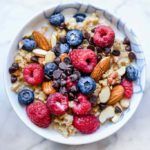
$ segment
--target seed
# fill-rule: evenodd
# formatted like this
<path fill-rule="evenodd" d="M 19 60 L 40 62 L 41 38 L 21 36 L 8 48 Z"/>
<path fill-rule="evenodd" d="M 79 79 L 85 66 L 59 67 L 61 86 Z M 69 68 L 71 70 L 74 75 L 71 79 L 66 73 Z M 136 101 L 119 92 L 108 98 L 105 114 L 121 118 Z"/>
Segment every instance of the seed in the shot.
<path fill-rule="evenodd" d="M 130 41 L 127 36 L 126 38 L 125 36 L 123 43 L 124 44 L 130 45 Z"/>
<path fill-rule="evenodd" d="M 15 83 L 17 81 L 17 77 L 13 75 L 11 75 L 11 83 Z"/>
<path fill-rule="evenodd" d="M 117 56 L 121 55 L 120 54 L 120 51 L 118 50 L 113 50 L 112 53 L 112 55 Z"/>
<path fill-rule="evenodd" d="M 136 60 L 136 56 L 134 52 L 129 52 L 128 56 L 130 60 L 131 61 Z"/>

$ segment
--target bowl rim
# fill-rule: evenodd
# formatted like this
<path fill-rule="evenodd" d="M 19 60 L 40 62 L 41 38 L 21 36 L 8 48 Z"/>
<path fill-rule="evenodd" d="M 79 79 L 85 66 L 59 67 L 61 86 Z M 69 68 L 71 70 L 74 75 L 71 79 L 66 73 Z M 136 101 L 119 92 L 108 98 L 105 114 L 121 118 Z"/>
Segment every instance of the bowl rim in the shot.
<path fill-rule="evenodd" d="M 15 107 L 10 99 L 12 98 L 10 97 L 7 85 L 6 74 L 8 74 L 8 70 L 7 65 L 9 58 L 10 53 L 13 45 L 17 38 L 30 22 L 31 22 L 42 13 L 45 11 L 47 11 L 61 5 L 62 6 L 70 5 L 74 5 L 77 3 L 86 6 L 90 5 L 91 6 L 98 9 L 103 10 L 107 12 L 113 17 L 122 21 L 122 19 L 118 17 L 117 17 L 116 13 L 114 16 L 114 13 L 109 11 L 108 9 L 102 8 L 101 7 L 90 4 L 83 2 L 69 2 L 67 3 L 63 3 L 59 4 L 57 3 L 47 7 L 41 10 L 40 10 L 29 18 L 24 24 L 24 25 L 20 27 L 16 34 L 12 39 L 13 39 L 10 44 L 8 53 L 7 53 L 5 61 L 5 64 L 3 76 L 4 82 L 5 92 L 9 100 L 9 101 L 15 112 L 22 122 L 24 122 L 25 125 L 37 134 L 46 139 L 58 143 L 70 145 L 79 145 L 93 143 L 101 140 L 106 138 L 110 136 L 116 132 L 124 126 L 131 118 L 137 109 L 138 106 L 142 99 L 143 95 L 143 92 L 140 96 L 140 99 L 134 108 L 134 109 L 131 114 L 130 114 L 128 118 L 124 119 L 124 123 L 123 121 L 120 122 L 122 122 L 118 128 L 107 134 L 106 134 L 101 138 L 95 137 L 95 139 L 92 138 L 92 140 L 90 139 L 87 141 L 69 142 L 69 139 L 68 142 L 61 140 L 62 141 L 58 141 L 58 139 L 53 138 L 49 138 L 45 136 L 41 133 L 39 133 L 36 129 L 31 126 L 27 124 L 19 112 L 18 112 L 16 107 Z M 145 90 L 146 76 L 146 64 L 144 67 L 144 76 L 143 87 L 143 91 Z M 141 46 L 142 54 L 144 55 L 144 52 L 142 46 L 140 45 Z M 129 25 L 126 25 L 127 29 L 129 29 Z M 142 57 L 144 57 L 145 64 L 146 63 L 145 56 Z M 140 43 L 139 39 L 138 42 L 139 43 Z"/>

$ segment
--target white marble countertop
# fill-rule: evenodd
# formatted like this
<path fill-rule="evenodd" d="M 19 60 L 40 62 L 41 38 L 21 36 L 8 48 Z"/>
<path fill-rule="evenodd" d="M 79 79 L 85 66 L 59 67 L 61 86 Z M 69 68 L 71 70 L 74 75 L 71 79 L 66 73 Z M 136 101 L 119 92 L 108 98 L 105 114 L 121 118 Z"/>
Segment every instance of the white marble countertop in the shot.
<path fill-rule="evenodd" d="M 144 150 L 142 149 L 148 150 L 150 146 L 150 116 L 149 118 L 150 110 L 150 99 L 149 101 L 150 94 L 149 90 L 150 86 L 150 76 L 147 72 L 147 82 L 145 93 L 142 101 L 139 107 L 136 112 L 132 118 L 123 128 L 113 135 L 103 140 L 96 143 L 86 145 L 78 146 L 69 146 L 55 143 L 47 140 L 39 136 L 24 125 L 22 121 L 19 119 L 9 103 L 4 89 L 3 76 L 3 69 L 6 56 L 8 51 L 9 45 L 14 36 L 17 32 L 20 27 L 33 15 L 40 10 L 56 2 L 51 0 L 0 0 L 0 7 L 1 5 L 0 14 L 0 52 L 0 84 L 1 82 L 0 91 L 0 150 L 46 150 L 50 149 L 61 150 L 59 149 L 66 150 L 108 150 Z M 90 4 L 94 2 L 95 5 L 99 5 L 104 8 L 106 8 L 126 20 L 129 24 L 134 30 L 137 34 L 142 43 L 146 58 L 147 62 L 147 68 L 150 68 L 150 51 L 149 47 L 150 23 L 150 0 L 112 0 L 114 1 L 107 0 L 103 1 L 97 0 L 88 0 Z M 58 4 L 61 0 L 57 0 Z M 80 0 L 81 2 L 86 0 Z"/>

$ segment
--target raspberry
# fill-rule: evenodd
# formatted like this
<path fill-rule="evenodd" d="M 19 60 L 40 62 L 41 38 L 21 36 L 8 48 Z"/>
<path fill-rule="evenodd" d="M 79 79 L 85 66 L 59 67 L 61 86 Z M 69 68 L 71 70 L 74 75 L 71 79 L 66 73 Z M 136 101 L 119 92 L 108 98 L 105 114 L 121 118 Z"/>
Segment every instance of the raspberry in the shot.
<path fill-rule="evenodd" d="M 109 27 L 104 25 L 102 25 L 98 26 L 95 30 L 94 37 L 93 36 L 94 43 L 98 46 L 103 48 L 106 47 L 110 47 L 112 46 L 114 42 L 115 34 L 113 30 Z"/>
<path fill-rule="evenodd" d="M 67 77 L 66 84 L 67 90 L 70 90 L 72 86 L 76 86 L 77 83 L 72 81 L 71 81 L 70 77 Z"/>
<path fill-rule="evenodd" d="M 97 57 L 96 55 L 92 50 L 88 49 L 74 49 L 69 55 L 73 65 L 75 68 L 83 72 L 84 73 L 91 73 L 93 70 L 97 63 Z"/>
<path fill-rule="evenodd" d="M 60 93 L 54 93 L 56 94 L 52 94 L 48 97 L 47 102 L 46 104 L 52 114 L 57 115 L 61 115 L 65 114 L 66 110 L 67 112 L 68 106 L 68 98 Z"/>
<path fill-rule="evenodd" d="M 27 106 L 26 111 L 28 116 L 32 122 L 38 126 L 43 128 L 47 128 L 50 124 L 51 122 L 50 113 L 48 109 L 44 103 L 40 101 L 35 101 L 37 102 L 31 103 L 31 104 Z"/>
<path fill-rule="evenodd" d="M 124 91 L 124 96 L 129 99 L 130 98 L 132 97 L 133 91 L 133 83 L 132 82 L 125 79 L 123 79 L 121 83 L 124 88 L 125 92 Z"/>
<path fill-rule="evenodd" d="M 41 65 L 34 63 L 32 63 L 26 66 L 25 67 L 23 71 L 24 80 L 28 83 L 32 85 L 37 85 L 41 83 L 42 83 L 44 77 L 44 73 L 43 69 Z"/>
<path fill-rule="evenodd" d="M 74 113 L 77 115 L 81 115 L 88 114 L 91 109 L 91 104 L 88 100 L 88 99 L 85 95 L 81 94 L 79 94 L 77 98 L 78 99 L 74 101 L 73 108 L 72 108 Z"/>
<path fill-rule="evenodd" d="M 93 115 L 86 115 L 84 116 L 74 116 L 73 124 L 75 128 L 77 128 L 81 133 L 88 134 L 95 132 L 100 126 L 100 122 L 99 122 L 98 118 Z"/>

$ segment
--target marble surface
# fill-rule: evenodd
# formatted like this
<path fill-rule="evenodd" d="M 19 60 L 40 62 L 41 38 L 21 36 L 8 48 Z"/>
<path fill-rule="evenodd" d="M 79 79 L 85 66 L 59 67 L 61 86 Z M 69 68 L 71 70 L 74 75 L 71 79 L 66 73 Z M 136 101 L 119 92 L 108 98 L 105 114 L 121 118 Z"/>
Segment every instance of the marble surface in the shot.
<path fill-rule="evenodd" d="M 14 36 L 26 21 L 33 15 L 40 10 L 52 4 L 56 4 L 56 1 L 48 0 L 0 0 L 0 7 L 1 5 L 0 14 L 0 52 L 0 79 L 1 83 L 0 90 L 0 150 L 46 150 L 50 149 L 51 150 L 55 149 L 56 150 L 60 149 L 65 150 L 92 150 L 126 150 L 130 149 L 135 150 L 148 150 L 150 145 L 150 129 L 149 131 L 150 123 L 150 116 L 149 118 L 150 110 L 150 102 L 149 100 L 150 94 L 149 90 L 150 86 L 150 76 L 147 71 L 146 87 L 143 99 L 139 107 L 136 112 L 132 118 L 123 128 L 113 135 L 101 141 L 91 144 L 84 145 L 78 146 L 69 146 L 55 143 L 47 140 L 39 136 L 26 127 L 13 110 L 9 102 L 4 89 L 3 76 L 3 69 L 5 66 L 6 56 L 9 49 L 9 45 Z M 114 13 L 118 16 L 123 18 L 133 29 L 136 33 L 141 41 L 145 53 L 147 64 L 148 69 L 150 66 L 150 52 L 149 48 L 150 22 L 150 0 L 112 0 L 114 1 L 107 0 L 103 1 L 97 0 L 87 0 L 86 2 L 90 3 L 94 3 L 94 5 L 99 5 L 104 8 L 105 8 Z M 61 3 L 61 0 L 57 0 L 57 3 Z M 84 2 L 86 0 L 79 0 L 82 1 Z M 67 0 L 62 2 L 68 2 Z"/>

